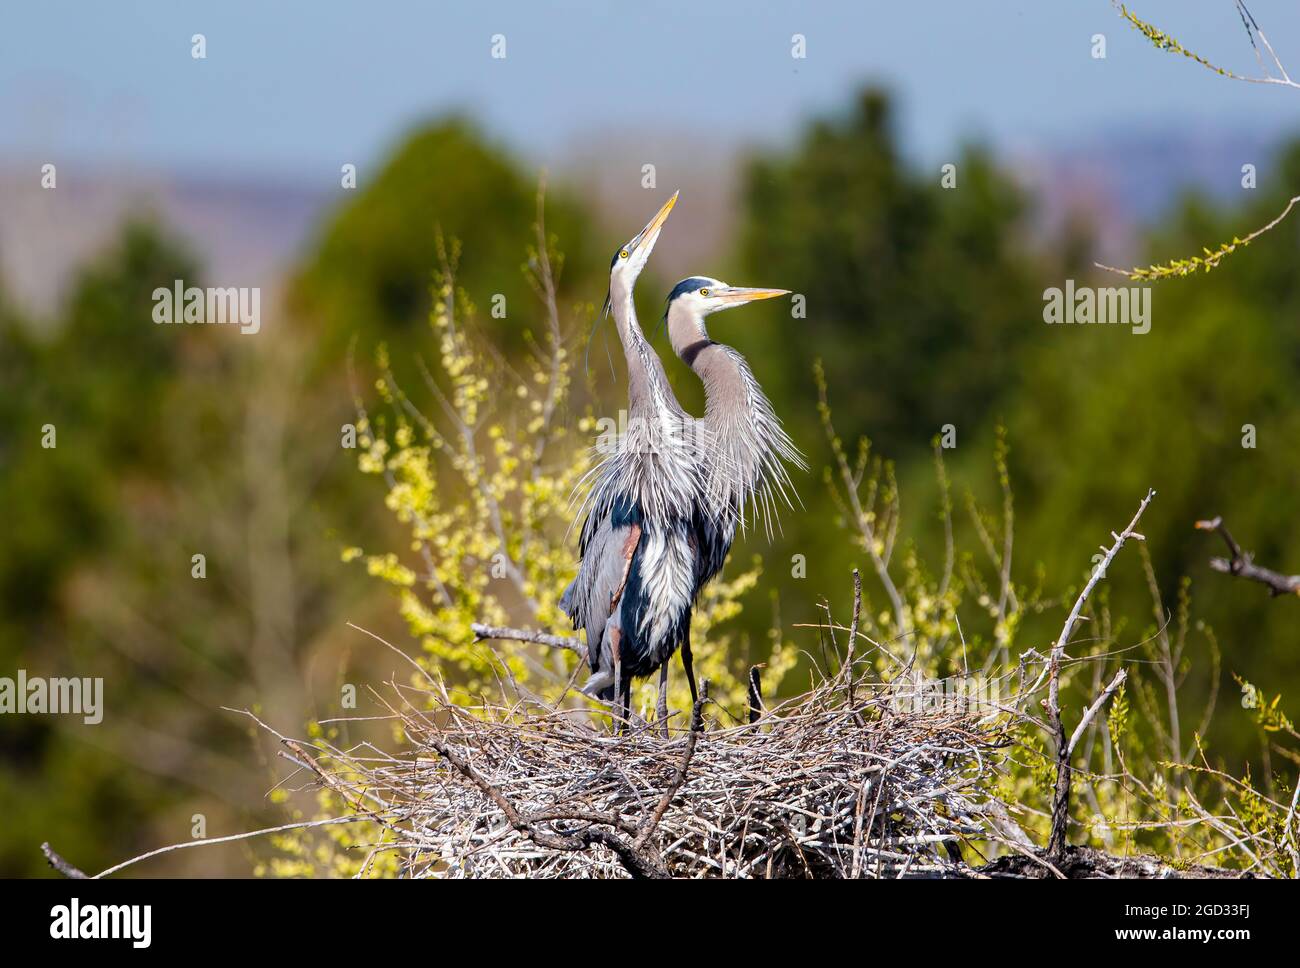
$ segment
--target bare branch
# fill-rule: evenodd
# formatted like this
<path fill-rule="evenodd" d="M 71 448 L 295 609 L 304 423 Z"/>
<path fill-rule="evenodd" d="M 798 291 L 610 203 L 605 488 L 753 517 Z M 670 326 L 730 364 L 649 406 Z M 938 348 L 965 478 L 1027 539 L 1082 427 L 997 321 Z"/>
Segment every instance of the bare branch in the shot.
<path fill-rule="evenodd" d="M 854 588 L 854 597 L 851 624 L 845 663 L 848 669 L 847 690 L 849 704 L 852 706 L 855 676 L 853 667 L 855 658 L 855 645 L 858 633 L 861 612 L 862 596 L 861 577 L 858 569 L 854 568 L 852 572 Z"/>
<path fill-rule="evenodd" d="M 345 816 L 292 823 L 236 834 L 220 837 L 186 841 L 170 845 L 147 852 L 113 866 L 95 875 L 91 879 L 101 879 L 144 860 L 178 850 L 246 840 L 270 834 L 293 830 L 340 824 L 363 822 L 370 818 L 359 816 Z"/>
<path fill-rule="evenodd" d="M 1072 754 L 1098 712 L 1127 678 L 1126 670 L 1120 669 L 1094 702 L 1085 712 L 1071 737 L 1066 750 L 1067 756 Z"/>
<path fill-rule="evenodd" d="M 1155 495 L 1154 489 L 1149 489 L 1128 526 L 1119 535 L 1112 532 L 1113 544 L 1105 552 L 1103 559 L 1095 568 L 1076 601 L 1049 656 L 1047 667 L 1049 693 L 1045 705 L 1056 748 L 1057 772 L 1047 853 L 1049 857 L 1061 857 L 1065 851 L 1069 808 L 1070 776 L 1071 770 L 1069 762 L 1070 745 L 1066 737 L 1061 717 L 1059 697 L 1060 666 L 1067 647 L 1079 620 L 1083 607 L 1094 588 L 1103 577 L 1127 539 L 1144 540 L 1135 530 L 1140 518 Z"/>
<path fill-rule="evenodd" d="M 532 630 L 487 625 L 480 623 L 471 623 L 471 629 L 476 637 L 476 641 L 491 640 L 502 640 L 519 641 L 572 651 L 585 661 L 588 657 L 585 645 L 577 640 Z"/>
<path fill-rule="evenodd" d="M 748 721 L 753 724 L 760 718 L 764 710 L 762 695 L 762 688 L 760 670 L 762 664 L 752 666 L 749 673 L 747 695 L 749 711 Z"/>
<path fill-rule="evenodd" d="M 1300 575 L 1286 575 L 1254 564 L 1252 554 L 1242 550 L 1223 523 L 1221 517 L 1217 516 L 1211 519 L 1196 521 L 1195 526 L 1198 530 L 1218 532 L 1229 549 L 1230 558 L 1215 557 L 1210 560 L 1210 566 L 1217 571 L 1260 583 L 1266 586 L 1272 596 L 1291 595 L 1300 595 Z"/>
<path fill-rule="evenodd" d="M 89 879 L 88 875 L 63 858 L 51 848 L 49 842 L 41 843 L 41 849 L 51 867 L 69 879 Z"/>

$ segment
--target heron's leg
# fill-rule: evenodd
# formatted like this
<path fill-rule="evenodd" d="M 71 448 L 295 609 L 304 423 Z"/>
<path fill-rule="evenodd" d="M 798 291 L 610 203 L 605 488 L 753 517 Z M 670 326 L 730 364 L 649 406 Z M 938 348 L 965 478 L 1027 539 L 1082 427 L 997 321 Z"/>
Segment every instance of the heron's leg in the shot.
<path fill-rule="evenodd" d="M 626 721 L 626 716 L 622 710 L 623 686 L 621 664 L 621 629 L 615 627 L 610 630 L 610 647 L 614 670 L 614 686 L 615 708 L 614 716 L 620 721 L 616 724 L 616 731 L 622 732 L 623 725 Z"/>
<path fill-rule="evenodd" d="M 684 668 L 688 681 L 692 698 L 692 708 L 698 700 L 698 693 L 696 681 L 693 669 L 693 658 L 690 643 L 689 628 L 681 645 L 681 655 Z"/>
<path fill-rule="evenodd" d="M 667 703 L 668 671 L 669 664 L 666 660 L 660 668 L 659 693 L 656 714 L 660 724 L 660 731 L 663 738 L 668 738 L 668 707 Z"/>
<path fill-rule="evenodd" d="M 623 700 L 624 692 L 624 684 L 622 678 L 621 661 L 616 660 L 614 667 L 615 708 L 614 715 L 616 719 L 616 731 L 621 734 L 625 729 L 627 721 L 627 713 L 625 709 Z"/>
<path fill-rule="evenodd" d="M 621 716 L 620 733 L 625 733 L 629 731 L 631 719 L 631 676 L 622 682 L 622 690 L 620 694 L 620 710 Z"/>

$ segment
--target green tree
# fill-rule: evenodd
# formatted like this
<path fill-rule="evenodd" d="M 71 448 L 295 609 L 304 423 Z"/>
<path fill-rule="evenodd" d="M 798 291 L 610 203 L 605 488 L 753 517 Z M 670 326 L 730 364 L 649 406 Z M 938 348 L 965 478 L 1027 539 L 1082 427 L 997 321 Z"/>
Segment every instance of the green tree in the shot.
<path fill-rule="evenodd" d="M 84 648 L 76 618 L 79 580 L 101 557 L 113 555 L 127 532 L 121 501 L 135 484 L 158 474 L 167 461 L 158 448 L 157 429 L 166 389 L 174 379 L 181 347 L 175 334 L 150 322 L 152 289 L 193 273 L 193 264 L 175 243 L 144 224 L 128 225 L 118 245 L 82 273 L 50 338 L 38 339 L 25 323 L 7 312 L 0 321 L 0 502 L 6 510 L 0 568 L 0 665 L 8 676 L 21 667 L 36 675 L 106 676 L 115 705 L 137 698 L 148 705 L 147 690 L 102 651 Z M 44 867 L 35 845 L 60 835 L 69 850 L 89 859 L 109 857 L 108 845 L 121 836 L 120 816 L 165 809 L 173 793 L 127 774 L 92 741 L 113 727 L 89 727 L 39 716 L 13 716 L 0 733 L 0 811 L 6 818 L 0 842 L 0 870 L 34 872 Z M 53 425 L 57 447 L 42 447 L 43 427 Z"/>
<path fill-rule="evenodd" d="M 1294 649 L 1299 602 L 1269 599 L 1265 589 L 1210 571 L 1207 560 L 1226 551 L 1216 536 L 1193 530 L 1195 520 L 1222 515 L 1237 539 L 1263 563 L 1290 574 L 1300 570 L 1300 521 L 1291 498 L 1300 479 L 1300 358 L 1300 283 L 1295 270 L 1300 224 L 1288 219 L 1245 253 L 1212 272 L 1152 286 L 1151 332 L 1137 337 L 1121 327 L 1049 327 L 1033 320 L 1038 336 L 1022 355 L 1021 379 L 1008 395 L 1005 409 L 1014 446 L 1024 541 L 1053 574 L 1083 566 L 1066 535 L 1102 533 L 1148 485 L 1157 488 L 1161 498 L 1143 527 L 1167 608 L 1173 609 L 1178 577 L 1191 576 L 1197 614 L 1217 631 L 1226 670 L 1291 697 L 1300 691 L 1300 650 Z M 1242 204 L 1215 205 L 1195 196 L 1185 199 L 1166 227 L 1152 234 L 1147 252 L 1154 263 L 1266 220 L 1289 198 L 1288 186 L 1300 185 L 1300 142 L 1280 154 L 1277 177 Z M 1259 737 L 1246 717 L 1229 713 L 1215 718 L 1211 739 L 1234 757 L 1260 754 Z M 1209 676 L 1210 645 L 1203 639 L 1190 649 L 1192 682 Z M 1079 285 L 1132 285 L 1118 276 L 1097 272 L 1077 280 Z M 1116 611 L 1139 616 L 1132 597 L 1116 601 Z M 1244 446 L 1247 423 L 1255 428 L 1255 447 Z M 1155 631 L 1154 615 L 1149 629 L 1133 628 L 1134 640 Z"/>
<path fill-rule="evenodd" d="M 499 148 L 488 143 L 469 121 L 454 118 L 420 128 L 407 137 L 371 179 L 362 174 L 359 187 L 330 218 L 294 283 L 292 307 L 309 322 L 321 365 L 333 371 L 354 334 L 366 348 L 381 340 L 393 340 L 399 375 L 406 371 L 401 357 L 426 341 L 433 267 L 437 264 L 439 244 L 473 253 L 457 276 L 468 297 L 479 307 L 485 324 L 517 351 L 534 297 L 519 270 L 524 254 L 519 241 L 531 237 L 536 211 L 537 178 Z M 558 282 L 560 300 L 593 299 L 589 273 L 593 265 L 586 217 L 563 191 L 548 191 L 547 218 L 549 232 L 566 241 L 567 265 L 577 268 L 578 274 L 561 267 Z M 491 316 L 493 295 L 505 296 L 505 319 Z"/>
<path fill-rule="evenodd" d="M 944 423 L 971 425 L 983 419 L 1013 376 L 1017 349 L 1029 336 L 1024 313 L 1035 293 L 1030 263 L 1017 245 L 1025 201 L 983 150 L 968 148 L 955 157 L 957 188 L 942 188 L 940 168 L 920 172 L 905 162 L 897 147 L 888 97 L 878 90 L 866 90 L 844 117 L 814 122 L 793 151 L 754 158 L 745 177 L 742 259 L 747 284 L 786 287 L 807 298 L 807 321 L 777 320 L 778 309 L 763 310 L 772 322 L 754 326 L 750 343 L 777 400 L 801 403 L 781 409 L 812 436 L 816 426 L 815 411 L 807 405 L 812 360 L 823 357 L 845 427 L 866 428 L 879 448 L 892 456 L 927 454 L 930 440 Z"/>

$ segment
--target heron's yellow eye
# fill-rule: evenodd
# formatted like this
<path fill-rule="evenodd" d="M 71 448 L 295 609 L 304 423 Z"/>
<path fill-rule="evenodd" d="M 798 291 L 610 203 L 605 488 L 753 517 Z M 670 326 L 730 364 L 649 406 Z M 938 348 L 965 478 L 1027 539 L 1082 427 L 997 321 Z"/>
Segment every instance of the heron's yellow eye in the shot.
<path fill-rule="evenodd" d="M 627 259 L 629 256 L 629 252 L 625 249 L 620 251 L 619 256 L 623 259 Z"/>
<path fill-rule="evenodd" d="M 707 287 L 699 289 L 699 294 L 704 297 L 707 297 L 709 294 L 709 290 Z"/>

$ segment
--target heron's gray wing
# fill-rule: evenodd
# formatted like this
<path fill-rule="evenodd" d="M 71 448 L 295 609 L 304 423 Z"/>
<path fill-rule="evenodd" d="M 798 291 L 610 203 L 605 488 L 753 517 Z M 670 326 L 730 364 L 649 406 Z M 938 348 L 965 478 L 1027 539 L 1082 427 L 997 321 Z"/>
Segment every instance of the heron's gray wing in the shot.
<path fill-rule="evenodd" d="M 611 618 L 611 600 L 623 580 L 626 567 L 624 551 L 631 529 L 630 525 L 614 526 L 611 516 L 607 515 L 591 528 L 578 574 L 563 596 L 561 604 L 574 623 L 574 627 L 585 629 L 590 663 L 594 673 L 602 664 L 609 665 L 606 628 Z"/>
<path fill-rule="evenodd" d="M 585 628 L 586 604 L 592 582 L 591 572 L 594 560 L 588 552 L 599 534 L 601 544 L 605 539 L 604 533 L 611 527 L 611 508 L 608 501 L 601 501 L 590 508 L 582 524 L 579 541 L 579 571 L 564 591 L 559 602 L 561 608 L 570 618 L 575 629 Z"/>

